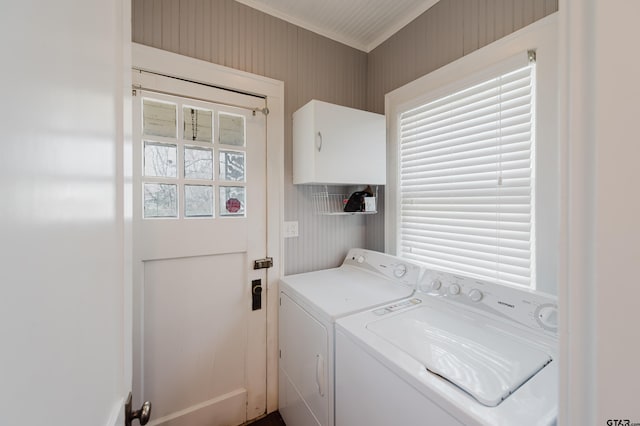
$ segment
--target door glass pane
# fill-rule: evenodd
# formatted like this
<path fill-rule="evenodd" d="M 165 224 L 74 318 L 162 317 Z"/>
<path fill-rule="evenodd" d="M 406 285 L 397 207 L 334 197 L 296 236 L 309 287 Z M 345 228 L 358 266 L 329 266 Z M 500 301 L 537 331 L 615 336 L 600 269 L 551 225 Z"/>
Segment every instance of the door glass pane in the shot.
<path fill-rule="evenodd" d="M 200 179 L 213 180 L 213 153 L 212 149 L 193 147 L 185 147 L 184 152 L 184 173 L 186 179 Z"/>
<path fill-rule="evenodd" d="M 209 186 L 195 185 L 185 185 L 184 189 L 185 193 L 185 217 L 213 217 L 213 187 Z"/>
<path fill-rule="evenodd" d="M 173 138 L 177 138 L 177 120 L 176 115 L 177 107 L 175 104 L 153 101 L 148 99 L 144 99 L 143 104 L 143 131 L 144 135 L 159 136 Z"/>
<path fill-rule="evenodd" d="M 242 116 L 220 113 L 219 116 L 219 142 L 222 144 L 238 146 L 245 146 L 245 118 Z"/>
<path fill-rule="evenodd" d="M 183 107 L 183 112 L 184 118 L 183 123 L 184 139 L 188 140 L 206 142 L 212 142 L 212 111 L 210 110 L 199 109 L 190 107 Z"/>
<path fill-rule="evenodd" d="M 243 152 L 231 151 L 222 151 L 221 149 L 219 157 L 219 172 L 221 180 L 234 181 L 245 181 L 245 156 Z"/>
<path fill-rule="evenodd" d="M 164 184 L 146 183 L 144 186 L 144 218 L 173 217 L 177 217 L 177 185 L 169 184 Z"/>
<path fill-rule="evenodd" d="M 145 142 L 144 149 L 144 176 L 161 177 L 177 177 L 177 149 L 176 145 L 171 145 L 148 142 Z"/>
<path fill-rule="evenodd" d="M 220 187 L 220 216 L 245 216 L 245 187 Z"/>

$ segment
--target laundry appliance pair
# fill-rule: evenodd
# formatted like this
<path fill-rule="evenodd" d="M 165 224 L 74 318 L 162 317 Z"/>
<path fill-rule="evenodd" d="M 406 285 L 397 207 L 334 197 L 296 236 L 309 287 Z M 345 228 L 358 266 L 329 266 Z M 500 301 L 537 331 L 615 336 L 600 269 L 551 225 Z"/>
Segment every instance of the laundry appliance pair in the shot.
<path fill-rule="evenodd" d="M 284 277 L 280 284 L 279 343 L 280 351 L 279 374 L 280 412 L 288 426 L 452 425 L 554 425 L 557 417 L 557 306 L 555 297 L 445 272 L 426 269 L 402 258 L 363 249 L 351 249 L 340 267 Z"/>

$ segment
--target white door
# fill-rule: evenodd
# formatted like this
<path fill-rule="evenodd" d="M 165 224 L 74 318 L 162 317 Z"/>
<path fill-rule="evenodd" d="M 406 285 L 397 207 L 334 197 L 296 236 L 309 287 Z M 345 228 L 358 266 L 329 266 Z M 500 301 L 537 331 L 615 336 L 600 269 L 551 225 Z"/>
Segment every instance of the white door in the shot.
<path fill-rule="evenodd" d="M 0 123 L 3 130 L 0 163 L 0 425 L 39 426 L 122 426 L 122 405 L 130 389 L 130 316 L 127 312 L 130 293 L 125 246 L 129 245 L 125 227 L 123 163 L 130 112 L 123 109 L 130 104 L 126 69 L 130 67 L 130 1 L 37 1 L 3 2 L 0 17 L 0 47 L 4 64 L 0 80 Z"/>
<path fill-rule="evenodd" d="M 134 334 L 134 389 L 139 386 L 142 399 L 153 401 L 153 425 L 235 425 L 264 414 L 266 410 L 266 306 L 253 311 L 252 283 L 266 285 L 266 269 L 253 269 L 254 261 L 266 257 L 266 120 L 264 99 L 134 70 L 134 84 L 143 87 L 134 95 L 134 178 L 133 182 L 134 236 L 134 286 L 138 286 L 134 308 L 139 332 Z"/>

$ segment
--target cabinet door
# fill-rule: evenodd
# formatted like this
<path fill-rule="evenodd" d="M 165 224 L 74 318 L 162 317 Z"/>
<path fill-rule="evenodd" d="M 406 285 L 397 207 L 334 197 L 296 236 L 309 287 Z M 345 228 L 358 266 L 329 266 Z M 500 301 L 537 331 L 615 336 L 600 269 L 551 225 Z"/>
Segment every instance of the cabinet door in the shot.
<path fill-rule="evenodd" d="M 341 184 L 385 184 L 385 125 L 383 116 L 355 109 L 324 103 L 318 101 L 315 112 L 316 142 L 316 159 L 315 163 L 316 177 L 318 182 Z"/>

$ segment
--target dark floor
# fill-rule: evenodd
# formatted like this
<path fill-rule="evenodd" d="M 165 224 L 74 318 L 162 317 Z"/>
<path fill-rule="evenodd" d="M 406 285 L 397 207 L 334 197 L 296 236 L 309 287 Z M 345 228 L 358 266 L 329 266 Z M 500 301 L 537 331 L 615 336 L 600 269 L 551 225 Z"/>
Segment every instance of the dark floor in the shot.
<path fill-rule="evenodd" d="M 285 426 L 285 423 L 280 415 L 278 411 L 276 411 L 261 419 L 246 426 Z"/>

